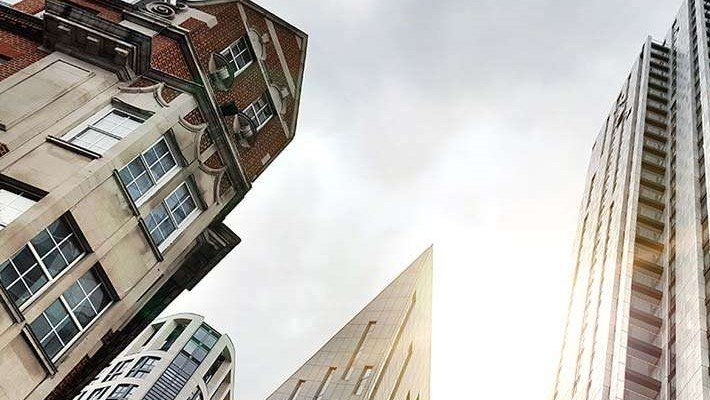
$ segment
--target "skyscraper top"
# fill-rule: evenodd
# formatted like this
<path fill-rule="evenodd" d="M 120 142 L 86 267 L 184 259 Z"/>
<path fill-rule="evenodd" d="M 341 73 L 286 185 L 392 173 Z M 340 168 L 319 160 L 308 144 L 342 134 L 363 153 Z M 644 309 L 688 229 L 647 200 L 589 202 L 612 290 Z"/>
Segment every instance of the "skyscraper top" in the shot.
<path fill-rule="evenodd" d="M 336 334 L 270 396 L 267 400 L 297 400 L 314 399 L 343 400 L 347 399 L 390 400 L 428 400 L 430 396 L 431 324 L 431 311 L 433 247 L 430 247 Z"/>

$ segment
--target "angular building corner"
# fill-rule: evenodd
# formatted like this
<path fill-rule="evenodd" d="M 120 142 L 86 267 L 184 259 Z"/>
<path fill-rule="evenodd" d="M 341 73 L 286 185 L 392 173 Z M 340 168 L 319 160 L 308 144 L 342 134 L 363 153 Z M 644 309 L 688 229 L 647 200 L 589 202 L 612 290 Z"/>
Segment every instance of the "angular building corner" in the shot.
<path fill-rule="evenodd" d="M 204 317 L 193 314 L 179 314 L 157 319 L 148 327 L 115 358 L 112 363 L 95 376 L 74 400 L 125 399 L 163 400 L 168 399 L 203 400 L 234 400 L 235 353 L 233 344 L 229 337 L 221 334 L 204 322 Z"/>
<path fill-rule="evenodd" d="M 295 137 L 308 35 L 250 0 L 161 1 L 127 0 L 1 0 L 0 5 L 0 372 L 0 400 L 68 400 L 140 333 L 181 292 L 194 286 L 241 240 L 222 222 L 246 195 L 254 183 Z"/>
<path fill-rule="evenodd" d="M 432 289 L 433 247 L 430 247 L 336 334 L 266 400 L 300 400 L 307 399 L 326 400 L 364 399 L 371 400 L 430 400 Z"/>
<path fill-rule="evenodd" d="M 710 2 L 702 0 L 685 0 L 663 41 L 647 39 L 593 147 L 576 241 L 576 264 L 563 345 L 552 398 L 556 400 L 649 400 L 710 400 L 710 366 L 708 326 L 710 307 L 710 241 L 708 225 L 708 177 L 705 156 L 710 149 L 704 137 L 710 128 Z"/>

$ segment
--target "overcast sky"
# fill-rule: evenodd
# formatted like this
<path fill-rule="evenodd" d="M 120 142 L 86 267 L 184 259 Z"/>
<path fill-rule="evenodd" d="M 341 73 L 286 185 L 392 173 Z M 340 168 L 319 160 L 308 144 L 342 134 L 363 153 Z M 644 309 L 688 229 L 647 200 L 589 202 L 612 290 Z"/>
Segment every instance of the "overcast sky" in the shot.
<path fill-rule="evenodd" d="M 191 311 L 206 315 L 210 323 L 233 338 L 237 349 L 237 397 L 241 400 L 264 400 L 270 393 L 432 242 L 435 248 L 433 399 L 547 399 L 553 381 L 571 277 L 573 239 L 591 145 L 647 34 L 662 37 L 680 5 L 680 0 L 447 0 L 257 0 L 261 4 L 309 33 L 310 41 L 299 125 L 295 140 L 258 181 L 226 222 L 244 241 L 196 289 L 178 299 L 167 312 Z"/>

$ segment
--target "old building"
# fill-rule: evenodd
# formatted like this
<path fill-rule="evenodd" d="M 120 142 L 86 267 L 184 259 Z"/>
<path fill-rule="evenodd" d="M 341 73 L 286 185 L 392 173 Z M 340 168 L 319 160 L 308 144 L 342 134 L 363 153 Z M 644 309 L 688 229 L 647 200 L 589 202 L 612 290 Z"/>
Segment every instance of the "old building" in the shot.
<path fill-rule="evenodd" d="M 685 0 L 663 40 L 647 39 L 606 120 L 593 148 L 577 236 L 574 283 L 560 364 L 553 399 L 697 400 L 710 399 L 709 345 L 710 283 L 710 241 L 708 226 L 708 165 L 704 157 L 710 150 L 710 141 L 703 140 L 710 132 L 710 1 Z"/>
<path fill-rule="evenodd" d="M 249 0 L 186 1 L 182 2 L 99 0 L 4 0 L 0 4 L 0 304 L 0 400 L 70 399 L 182 291 L 196 285 L 240 240 L 222 222 L 248 192 L 254 182 L 294 138 L 304 69 L 307 35 Z"/>
<path fill-rule="evenodd" d="M 221 334 L 205 323 L 203 317 L 192 314 L 180 314 L 157 319 L 132 342 L 78 394 L 74 400 L 115 400 L 128 399 L 163 400 L 168 399 L 191 400 L 234 400 L 234 347 L 229 337 Z"/>
<path fill-rule="evenodd" d="M 433 249 L 429 248 L 416 259 L 412 264 L 336 334 L 266 400 L 354 400 L 358 399 L 377 400 L 430 400 L 432 281 Z"/>

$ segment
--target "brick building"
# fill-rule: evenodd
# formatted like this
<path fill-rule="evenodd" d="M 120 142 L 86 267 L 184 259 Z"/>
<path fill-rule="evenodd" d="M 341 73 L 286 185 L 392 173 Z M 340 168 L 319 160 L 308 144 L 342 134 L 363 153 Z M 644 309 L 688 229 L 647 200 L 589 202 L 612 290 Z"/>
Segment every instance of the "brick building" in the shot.
<path fill-rule="evenodd" d="M 191 288 L 240 241 L 221 221 L 242 200 L 257 178 L 294 138 L 307 44 L 307 35 L 249 0 L 184 2 L 99 0 L 0 0 L 0 372 L 0 400 L 71 399 L 96 371 L 107 364 L 183 290 Z"/>

